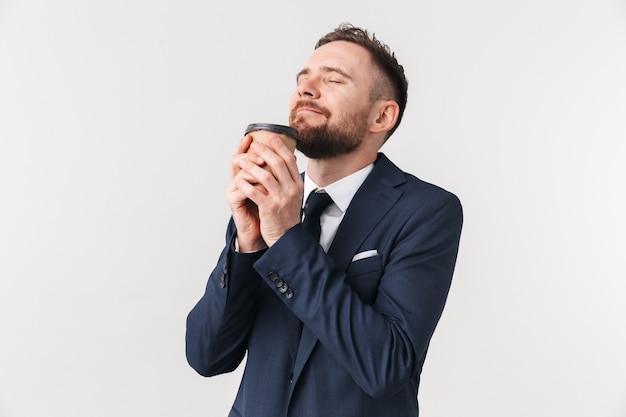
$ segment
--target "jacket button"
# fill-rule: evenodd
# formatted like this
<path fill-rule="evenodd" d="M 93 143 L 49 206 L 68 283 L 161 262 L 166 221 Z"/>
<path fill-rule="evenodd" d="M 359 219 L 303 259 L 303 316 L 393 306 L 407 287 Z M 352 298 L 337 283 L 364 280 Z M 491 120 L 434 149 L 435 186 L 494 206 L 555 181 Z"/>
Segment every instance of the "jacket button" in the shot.
<path fill-rule="evenodd" d="M 288 285 L 284 283 L 279 287 L 278 288 L 279 292 L 285 294 L 289 289 Z"/>
<path fill-rule="evenodd" d="M 289 287 L 286 292 L 284 294 L 287 299 L 289 299 L 293 298 L 294 294 L 292 290 Z"/>
<path fill-rule="evenodd" d="M 279 288 L 286 284 L 284 282 L 281 278 L 277 277 L 273 282 L 276 287 Z"/>

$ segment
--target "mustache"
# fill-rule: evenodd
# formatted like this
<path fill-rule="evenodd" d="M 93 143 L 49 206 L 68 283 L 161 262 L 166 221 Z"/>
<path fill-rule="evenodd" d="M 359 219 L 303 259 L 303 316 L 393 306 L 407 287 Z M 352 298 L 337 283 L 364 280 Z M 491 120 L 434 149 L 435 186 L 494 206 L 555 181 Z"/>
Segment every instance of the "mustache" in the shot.
<path fill-rule="evenodd" d="M 315 103 L 310 101 L 302 100 L 303 101 L 298 101 L 295 105 L 293 109 L 294 112 L 299 109 L 305 107 L 317 111 L 326 116 L 330 116 L 330 111 L 324 107 L 321 106 Z"/>

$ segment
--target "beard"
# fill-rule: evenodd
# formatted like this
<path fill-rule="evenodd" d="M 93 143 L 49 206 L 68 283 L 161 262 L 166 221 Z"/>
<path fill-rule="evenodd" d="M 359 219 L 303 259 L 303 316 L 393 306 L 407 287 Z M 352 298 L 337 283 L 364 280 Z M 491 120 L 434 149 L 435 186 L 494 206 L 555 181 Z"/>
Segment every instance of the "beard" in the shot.
<path fill-rule="evenodd" d="M 345 114 L 332 126 L 328 121 L 331 115 L 330 111 L 309 102 L 300 102 L 290 111 L 290 125 L 298 131 L 299 139 L 296 148 L 309 158 L 318 159 L 328 159 L 350 153 L 359 147 L 368 129 L 369 108 L 367 106 Z M 297 115 L 296 110 L 303 105 L 321 112 L 326 117 L 326 121 L 318 126 L 309 126 L 304 118 Z"/>

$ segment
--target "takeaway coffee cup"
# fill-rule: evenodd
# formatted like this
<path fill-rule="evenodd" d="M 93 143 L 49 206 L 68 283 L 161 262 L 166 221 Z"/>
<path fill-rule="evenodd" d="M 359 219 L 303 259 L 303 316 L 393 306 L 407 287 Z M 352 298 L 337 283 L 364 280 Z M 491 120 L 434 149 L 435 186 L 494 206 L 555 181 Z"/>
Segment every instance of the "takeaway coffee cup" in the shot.
<path fill-rule="evenodd" d="M 280 138 L 291 151 L 294 152 L 296 147 L 297 142 L 299 139 L 297 131 L 291 127 L 277 124 L 263 123 L 255 123 L 248 125 L 245 131 L 245 135 L 250 134 L 252 137 L 253 141 L 257 141 L 269 146 L 269 137 L 273 134 L 279 136 Z"/>

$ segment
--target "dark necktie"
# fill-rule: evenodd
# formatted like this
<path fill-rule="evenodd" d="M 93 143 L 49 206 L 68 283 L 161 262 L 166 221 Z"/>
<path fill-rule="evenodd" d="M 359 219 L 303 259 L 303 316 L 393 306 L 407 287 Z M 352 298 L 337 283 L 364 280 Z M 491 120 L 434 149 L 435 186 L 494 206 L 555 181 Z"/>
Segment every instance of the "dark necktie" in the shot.
<path fill-rule="evenodd" d="M 322 213 L 333 201 L 329 195 L 325 192 L 311 192 L 308 198 L 304 209 L 305 217 L 302 224 L 317 241 L 319 241 L 321 228 L 320 223 L 320 216 Z"/>

